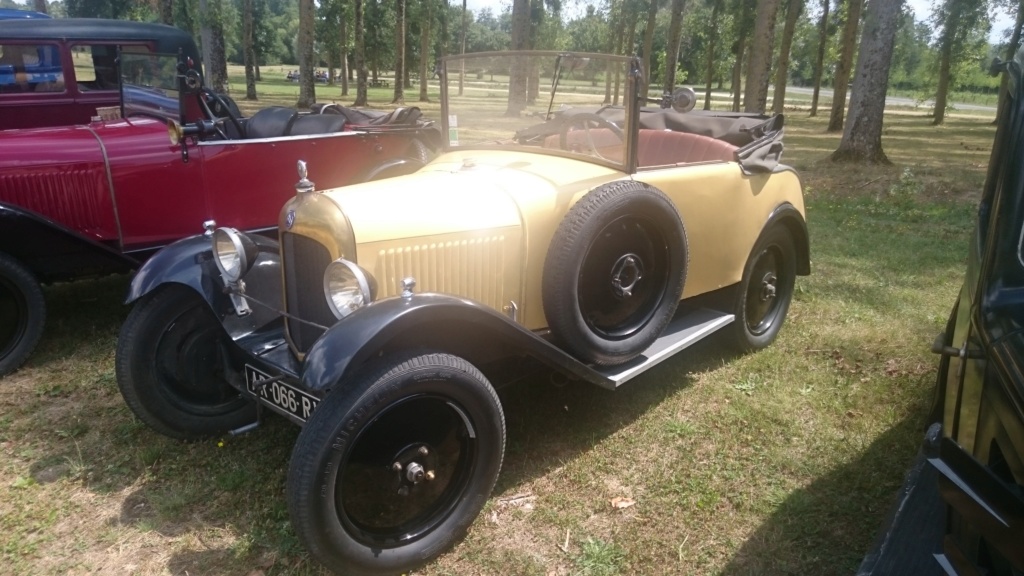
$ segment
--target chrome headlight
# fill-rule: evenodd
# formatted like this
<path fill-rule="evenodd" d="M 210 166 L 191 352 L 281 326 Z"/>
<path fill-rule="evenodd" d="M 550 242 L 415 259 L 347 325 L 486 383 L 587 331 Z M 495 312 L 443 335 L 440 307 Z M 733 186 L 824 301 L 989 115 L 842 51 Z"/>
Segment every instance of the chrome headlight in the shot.
<path fill-rule="evenodd" d="M 324 290 L 329 306 L 336 317 L 341 319 L 358 309 L 373 301 L 376 295 L 376 283 L 372 276 L 357 265 L 342 258 L 329 264 L 325 270 L 324 279 Z"/>
<path fill-rule="evenodd" d="M 212 246 L 216 264 L 227 283 L 235 283 L 247 273 L 256 259 L 259 251 L 254 241 L 244 234 L 240 233 L 234 228 L 221 227 L 214 231 L 212 238 Z"/>

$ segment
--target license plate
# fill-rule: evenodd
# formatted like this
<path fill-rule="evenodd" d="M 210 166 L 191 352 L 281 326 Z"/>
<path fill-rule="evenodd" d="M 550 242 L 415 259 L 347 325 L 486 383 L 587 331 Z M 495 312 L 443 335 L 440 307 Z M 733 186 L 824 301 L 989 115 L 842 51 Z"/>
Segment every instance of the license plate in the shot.
<path fill-rule="evenodd" d="M 245 365 L 245 374 L 247 389 L 268 404 L 304 422 L 308 419 L 320 401 L 315 397 L 281 381 L 277 381 L 266 384 L 261 384 L 272 376 L 250 365 Z"/>

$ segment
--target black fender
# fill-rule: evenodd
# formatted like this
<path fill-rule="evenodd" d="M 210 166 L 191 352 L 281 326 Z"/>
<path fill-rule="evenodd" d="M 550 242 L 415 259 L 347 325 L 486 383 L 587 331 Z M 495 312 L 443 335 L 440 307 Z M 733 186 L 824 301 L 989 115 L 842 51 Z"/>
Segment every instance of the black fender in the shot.
<path fill-rule="evenodd" d="M 214 261 L 210 237 L 201 234 L 177 241 L 160 250 L 141 267 L 133 279 L 125 303 L 131 304 L 163 285 L 170 283 L 182 284 L 191 288 L 198 293 L 222 322 L 229 335 L 233 338 L 249 332 L 278 318 L 281 305 L 281 269 L 278 243 L 274 240 L 257 234 L 248 234 L 259 247 L 259 254 L 253 266 L 243 279 L 246 287 L 246 295 L 257 302 L 251 304 L 252 314 L 241 318 L 234 314 L 234 308 L 230 296 L 225 292 L 220 273 Z"/>
<path fill-rule="evenodd" d="M 378 301 L 354 312 L 328 329 L 316 342 L 305 357 L 301 380 L 302 387 L 321 394 L 352 375 L 367 361 L 381 352 L 392 348 L 427 347 L 457 354 L 477 365 L 483 354 L 498 354 L 502 357 L 521 355 L 530 356 L 564 374 L 608 388 L 608 379 L 552 344 L 492 309 L 472 301 L 442 294 L 420 293 L 407 298 L 397 297 Z"/>
<path fill-rule="evenodd" d="M 796 269 L 797 275 L 810 275 L 809 235 L 806 222 L 801 213 L 791 204 L 787 202 L 777 207 L 769 216 L 763 230 L 767 230 L 776 224 L 785 226 L 790 233 L 793 240 L 797 256 Z"/>
<path fill-rule="evenodd" d="M 83 277 L 126 272 L 137 268 L 141 262 L 114 249 L 33 211 L 5 203 L 0 203 L 0 250 L 18 260 L 43 283 L 71 280 Z"/>

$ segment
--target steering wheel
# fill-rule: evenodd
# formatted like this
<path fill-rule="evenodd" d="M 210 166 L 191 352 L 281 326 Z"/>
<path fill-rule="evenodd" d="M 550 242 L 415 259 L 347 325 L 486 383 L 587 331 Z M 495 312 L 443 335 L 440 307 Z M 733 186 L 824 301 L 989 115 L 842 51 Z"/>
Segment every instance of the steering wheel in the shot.
<path fill-rule="evenodd" d="M 620 143 L 625 141 L 624 133 L 616 124 L 594 113 L 587 112 L 575 114 L 567 118 L 561 129 L 559 138 L 560 148 L 569 151 L 568 134 L 572 128 L 578 127 L 586 131 L 586 142 L 594 156 L 607 160 L 614 161 L 618 159 L 607 158 L 601 154 L 590 132 L 591 128 L 606 128 L 617 137 Z"/>
<path fill-rule="evenodd" d="M 214 122 L 214 127 L 217 134 L 221 139 L 228 140 L 230 139 L 222 125 L 225 120 L 230 121 L 240 137 L 244 136 L 244 132 L 242 126 L 233 111 L 233 107 L 220 95 L 207 88 L 203 88 L 199 98 L 199 101 L 204 114 Z M 218 110 L 223 111 L 223 115 L 217 114 L 212 110 L 207 100 L 212 100 L 215 106 Z"/>

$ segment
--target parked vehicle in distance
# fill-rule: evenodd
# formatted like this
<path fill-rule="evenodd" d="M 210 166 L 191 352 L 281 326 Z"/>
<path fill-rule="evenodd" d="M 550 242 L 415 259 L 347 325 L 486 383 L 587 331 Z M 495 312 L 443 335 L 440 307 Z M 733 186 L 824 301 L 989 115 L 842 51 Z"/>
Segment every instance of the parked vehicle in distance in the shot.
<path fill-rule="evenodd" d="M 9 8 L 0 8 L 0 20 L 11 19 L 45 18 L 50 18 L 49 14 L 34 11 Z"/>
<path fill-rule="evenodd" d="M 130 287 L 131 312 L 119 337 L 116 364 L 117 382 L 129 407 L 143 422 L 171 438 L 194 439 L 251 429 L 259 423 L 258 403 L 304 427 L 292 453 L 286 490 L 293 527 L 314 558 L 344 575 L 400 573 L 427 562 L 458 541 L 484 505 L 501 468 L 505 441 L 504 415 L 494 388 L 549 370 L 612 389 L 717 330 L 728 330 L 738 350 L 755 350 L 771 344 L 783 324 L 798 275 L 809 273 L 809 248 L 800 182 L 794 170 L 780 164 L 782 117 L 692 112 L 693 91 L 678 91 L 663 100 L 679 110 L 643 108 L 639 58 L 548 52 L 501 52 L 448 57 L 442 61 L 442 121 L 447 151 L 413 174 L 382 181 L 317 191 L 301 165 L 297 193 L 280 212 L 277 241 L 226 227 L 167 246 L 144 265 Z M 623 106 L 602 106 L 605 73 L 624 81 Z M 460 74 L 493 74 L 495 80 L 456 96 Z M 551 90 L 527 104 L 527 77 L 532 69 Z"/>
<path fill-rule="evenodd" d="M 439 144 L 440 133 L 420 118 L 418 108 L 403 108 L 389 113 L 350 110 L 334 105 L 320 108 L 320 113 L 300 113 L 292 108 L 270 107 L 243 118 L 230 98 L 203 89 L 201 69 L 192 39 L 174 28 L 158 27 L 166 34 L 156 46 L 119 44 L 120 118 L 75 126 L 0 131 L 0 271 L 0 377 L 14 370 L 28 357 L 40 337 L 45 319 L 45 304 L 40 284 L 131 270 L 162 246 L 202 231 L 203 222 L 214 222 L 251 231 L 276 230 L 277 212 L 291 195 L 295 162 L 301 157 L 316 163 L 316 178 L 336 186 L 407 173 L 420 167 Z"/>
<path fill-rule="evenodd" d="M 116 20 L 79 18 L 71 19 L 51 19 L 45 18 L 0 20 L 0 129 L 25 128 L 87 124 L 100 115 L 98 109 L 120 106 L 120 84 L 115 62 L 118 49 L 128 49 L 139 52 L 174 54 L 181 50 L 184 56 L 198 63 L 199 55 L 193 40 L 181 30 L 167 25 Z"/>
<path fill-rule="evenodd" d="M 1024 148 L 1024 51 L 1018 52 L 1013 60 L 993 67 L 1008 75 L 1008 94 L 998 110 L 996 134 L 974 232 L 971 237 L 964 282 L 945 329 L 936 340 L 932 350 L 940 354 L 935 403 L 921 453 L 900 493 L 893 515 L 858 573 L 864 576 L 880 576 L 890 574 L 925 574 L 1009 576 L 1024 574 L 1024 329 L 1024 258 L 1024 172 L 1020 161 Z"/>

